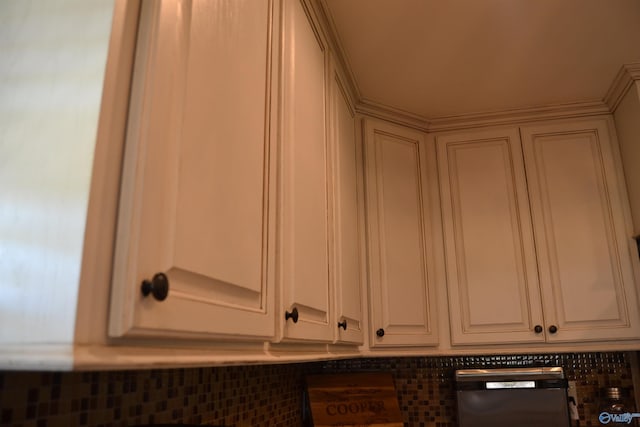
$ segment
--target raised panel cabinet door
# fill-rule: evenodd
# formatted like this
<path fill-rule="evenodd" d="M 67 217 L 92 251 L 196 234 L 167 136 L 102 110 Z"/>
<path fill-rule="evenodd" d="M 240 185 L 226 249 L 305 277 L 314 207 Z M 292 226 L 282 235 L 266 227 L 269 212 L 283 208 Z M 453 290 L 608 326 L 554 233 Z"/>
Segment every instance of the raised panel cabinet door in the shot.
<path fill-rule="evenodd" d="M 436 137 L 443 217 L 448 296 L 452 344 L 480 344 L 534 342 L 545 341 L 545 332 L 536 333 L 535 326 L 544 326 L 541 305 L 533 239 L 520 139 L 517 128 L 500 129 L 441 135 Z"/>
<path fill-rule="evenodd" d="M 282 295 L 280 319 L 283 339 L 329 342 L 333 340 L 335 328 L 330 312 L 331 298 L 329 282 L 328 227 L 328 163 L 327 144 L 328 46 L 323 35 L 314 23 L 314 13 L 307 3 L 298 0 L 284 2 L 284 24 L 283 41 L 284 53 L 282 110 L 281 119 L 283 142 L 281 165 L 279 231 L 279 282 L 282 287 Z"/>
<path fill-rule="evenodd" d="M 334 322 L 337 329 L 337 342 L 363 344 L 362 291 L 362 276 L 363 210 L 361 205 L 362 199 L 362 159 L 361 146 L 356 135 L 356 121 L 353 109 L 340 74 L 334 68 L 331 90 L 332 124 L 332 162 L 334 166 L 333 193 L 333 219 L 332 224 L 333 240 L 332 269 L 335 287 L 335 299 Z"/>
<path fill-rule="evenodd" d="M 548 335 L 548 341 L 584 341 L 635 338 L 640 337 L 640 321 L 630 255 L 631 229 L 625 221 L 626 202 L 624 188 L 616 173 L 620 165 L 614 153 L 607 119 L 591 119 L 526 126 L 521 128 L 530 195 L 547 327 L 554 325 L 558 332 Z"/>
<path fill-rule="evenodd" d="M 274 256 L 273 234 L 275 174 L 273 161 L 276 151 L 272 130 L 272 75 L 276 56 L 273 50 L 278 3 L 273 1 L 233 0 L 144 2 L 134 76 L 131 110 L 125 156 L 109 331 L 112 336 L 137 336 L 220 337 L 234 339 L 269 338 L 275 335 L 273 276 Z M 160 272 L 169 278 L 169 296 L 163 302 L 141 294 L 140 283 Z"/>
<path fill-rule="evenodd" d="M 370 341 L 371 348 L 435 345 L 438 341 L 437 333 L 433 276 L 433 243 L 431 223 L 434 216 L 430 182 L 435 182 L 435 158 L 432 145 L 428 146 L 423 133 L 374 120 L 366 120 L 365 125 L 365 163 L 368 246 L 369 253 Z"/>

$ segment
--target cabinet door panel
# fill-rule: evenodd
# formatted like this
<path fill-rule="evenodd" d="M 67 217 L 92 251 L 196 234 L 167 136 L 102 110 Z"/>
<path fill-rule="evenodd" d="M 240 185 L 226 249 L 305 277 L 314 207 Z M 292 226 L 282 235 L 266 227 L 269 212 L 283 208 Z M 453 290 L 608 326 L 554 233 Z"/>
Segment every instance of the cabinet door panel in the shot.
<path fill-rule="evenodd" d="M 336 298 L 335 323 L 346 321 L 347 329 L 338 329 L 338 341 L 362 344 L 363 340 L 362 310 L 361 249 L 362 237 L 361 182 L 362 170 L 359 166 L 361 159 L 360 147 L 356 137 L 356 120 L 339 74 L 334 69 L 332 85 L 333 131 L 334 136 L 333 147 L 334 182 L 333 187 L 333 228 L 334 232 L 333 247 L 333 267 Z"/>
<path fill-rule="evenodd" d="M 529 218 L 528 203 L 519 137 L 516 129 L 500 130 L 441 136 L 437 138 L 444 226 L 452 339 L 453 344 L 543 341 L 545 336 L 534 332 L 535 324 L 543 325 L 535 261 L 535 255 Z"/>
<path fill-rule="evenodd" d="M 111 331 L 113 335 L 186 334 L 269 337 L 274 335 L 273 302 L 270 274 L 273 253 L 267 238 L 273 207 L 269 205 L 271 166 L 269 156 L 274 149 L 270 136 L 271 72 L 273 2 L 234 1 L 150 2 L 144 5 L 125 164 L 115 274 Z M 139 282 L 159 271 L 165 272 L 170 280 L 169 298 L 162 302 L 139 296 Z M 215 18 L 232 15 L 238 16 L 233 20 Z"/>
<path fill-rule="evenodd" d="M 577 340 L 589 340 L 638 337 L 638 317 L 633 277 L 629 258 L 619 192 L 608 134 L 606 121 L 578 122 L 553 125 L 528 126 L 522 129 L 536 239 L 539 255 L 539 266 L 542 280 L 546 323 L 558 326 L 558 333 L 549 335 L 548 339 L 554 341 Z"/>
<path fill-rule="evenodd" d="M 284 143 L 282 162 L 282 213 L 281 222 L 282 244 L 280 252 L 282 256 L 283 311 L 295 308 L 299 311 L 299 320 L 296 324 L 290 320 L 284 323 L 283 337 L 303 340 L 332 341 L 334 332 L 333 323 L 329 316 L 330 304 L 328 260 L 327 163 L 326 89 L 328 62 L 328 54 L 326 42 L 313 23 L 310 10 L 299 0 L 285 3 L 284 56 L 284 100 L 282 120 Z"/>
<path fill-rule="evenodd" d="M 429 193 L 425 181 L 428 164 L 425 141 L 422 134 L 374 121 L 366 121 L 366 177 L 370 267 L 370 295 L 371 299 L 370 322 L 371 347 L 379 347 L 401 345 L 421 345 L 437 343 L 437 335 L 434 324 L 435 319 L 433 289 L 430 285 L 428 273 L 429 257 L 433 256 L 428 250 L 430 231 L 428 222 L 431 218 Z M 384 337 L 378 337 L 375 332 L 380 329 L 384 329 Z"/>

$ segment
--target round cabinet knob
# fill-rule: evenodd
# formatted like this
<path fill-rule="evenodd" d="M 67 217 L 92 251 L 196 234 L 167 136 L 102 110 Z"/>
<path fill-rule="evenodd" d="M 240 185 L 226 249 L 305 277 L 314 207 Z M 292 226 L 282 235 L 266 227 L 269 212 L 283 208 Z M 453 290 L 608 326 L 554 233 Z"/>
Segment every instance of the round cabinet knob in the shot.
<path fill-rule="evenodd" d="M 291 312 L 287 311 L 285 313 L 285 321 L 292 319 L 293 323 L 297 323 L 299 318 L 299 314 L 297 308 L 294 307 Z"/>
<path fill-rule="evenodd" d="M 385 332 L 383 328 L 381 328 L 376 331 L 376 335 L 379 337 L 383 337 L 385 334 Z"/>
<path fill-rule="evenodd" d="M 167 276 L 163 273 L 156 273 L 151 280 L 144 279 L 141 285 L 141 292 L 145 297 L 151 294 L 156 300 L 161 301 L 165 300 L 167 298 L 169 291 L 169 281 Z"/>
<path fill-rule="evenodd" d="M 347 321 L 345 320 L 341 321 L 343 322 L 338 322 L 338 328 L 343 328 L 346 332 L 347 328 Z"/>
<path fill-rule="evenodd" d="M 553 325 L 551 325 L 548 329 L 548 330 L 551 334 L 555 334 L 558 330 L 557 326 Z"/>
<path fill-rule="evenodd" d="M 542 333 L 543 329 L 544 328 L 540 325 L 536 325 L 534 328 L 534 332 L 538 334 L 541 333 Z"/>

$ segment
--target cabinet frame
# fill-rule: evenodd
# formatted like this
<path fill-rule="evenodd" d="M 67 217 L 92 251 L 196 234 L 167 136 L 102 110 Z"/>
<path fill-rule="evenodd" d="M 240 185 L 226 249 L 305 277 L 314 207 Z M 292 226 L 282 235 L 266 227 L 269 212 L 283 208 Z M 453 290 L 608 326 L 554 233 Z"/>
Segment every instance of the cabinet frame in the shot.
<path fill-rule="evenodd" d="M 277 150 L 277 129 L 273 112 L 277 101 L 274 75 L 278 73 L 277 55 L 280 1 L 270 0 L 266 5 L 266 34 L 259 35 L 266 38 L 264 119 L 262 134 L 263 141 L 262 166 L 260 261 L 257 289 L 252 290 L 252 301 L 247 300 L 246 294 L 236 295 L 233 287 L 241 288 L 247 284 L 226 283 L 221 278 L 215 292 L 203 283 L 209 278 L 196 273 L 182 274 L 184 285 L 170 286 L 169 299 L 161 303 L 140 295 L 140 282 L 157 272 L 172 268 L 175 254 L 175 217 L 178 207 L 178 173 L 186 91 L 192 26 L 191 15 L 192 2 L 144 2 L 142 6 L 139 36 L 133 80 L 129 123 L 125 151 L 114 268 L 109 335 L 113 337 L 169 337 L 193 340 L 215 338 L 224 340 L 263 341 L 274 336 L 275 275 L 274 270 L 275 245 L 271 237 L 274 233 L 275 203 L 269 201 L 269 194 L 275 194 L 275 161 Z M 143 218 L 143 198 L 155 204 L 157 215 Z M 149 239 L 144 243 L 141 228 L 142 223 L 149 225 L 146 238 L 163 239 L 164 243 L 149 246 Z M 153 258 L 156 267 L 139 271 L 139 265 L 146 263 L 145 258 Z M 149 235 L 151 227 L 166 232 L 167 236 Z M 152 167 L 158 169 L 158 164 L 166 167 L 159 173 L 148 175 Z M 141 250 L 143 242 L 147 252 Z"/>
<path fill-rule="evenodd" d="M 537 343 L 542 350 L 551 343 L 564 343 L 568 345 L 582 345 L 592 342 L 605 342 L 609 340 L 634 340 L 640 336 L 636 282 L 638 263 L 635 246 L 630 237 L 630 219 L 611 117 L 601 117 L 567 120 L 547 120 L 515 127 L 501 127 L 444 133 L 437 136 L 446 248 L 450 321 L 453 346 L 490 345 L 514 345 L 524 342 Z M 529 295 L 521 318 L 523 322 L 518 333 L 508 325 L 470 324 L 464 289 L 459 287 L 459 275 L 464 278 L 464 269 L 457 265 L 458 253 L 456 247 L 460 231 L 460 223 L 451 207 L 451 188 L 447 144 L 493 141 L 501 139 L 508 140 L 513 147 L 510 157 L 515 172 L 518 176 L 515 194 L 519 202 L 519 233 L 526 238 L 525 250 L 515 251 L 524 255 L 524 264 L 530 275 L 527 285 Z M 609 256 L 613 267 L 618 318 L 600 319 L 595 312 L 589 319 L 577 320 L 577 310 L 573 309 L 574 320 L 565 317 L 560 283 L 554 243 L 553 223 L 547 192 L 541 187 L 552 185 L 544 180 L 542 160 L 534 145 L 538 138 L 556 138 L 570 137 L 585 137 L 591 135 L 590 155 L 582 153 L 593 161 L 582 162 L 582 167 L 595 171 L 595 176 L 584 178 L 593 179 L 600 195 L 597 210 L 602 209 Z M 557 172 L 570 173 L 571 165 L 555 166 Z M 565 249 L 564 260 L 575 264 Z M 573 225 L 565 217 L 564 223 L 569 230 Z M 595 303 L 592 290 L 590 304 Z M 575 298 L 584 297 L 583 292 Z M 584 201 L 590 199 L 583 194 Z"/>
<path fill-rule="evenodd" d="M 555 325 L 559 330 L 555 333 L 547 333 L 547 342 L 581 342 L 626 339 L 637 339 L 640 335 L 640 315 L 637 302 L 636 273 L 633 265 L 639 263 L 634 252 L 629 210 L 624 184 L 617 172 L 622 168 L 610 117 L 592 119 L 552 121 L 527 125 L 520 127 L 531 203 L 546 326 Z M 555 223 L 563 220 L 551 200 L 550 182 L 545 174 L 561 171 L 565 174 L 572 173 L 572 165 L 564 163 L 560 165 L 548 164 L 551 159 L 544 156 L 544 141 L 555 146 L 571 144 L 575 146 L 587 144 L 581 163 L 576 162 L 575 174 L 590 167 L 594 175 L 585 176 L 581 183 L 581 187 L 591 184 L 597 188 L 597 199 L 601 202 L 593 207 L 598 213 L 571 218 L 571 222 L 592 220 L 597 229 L 591 228 L 593 239 L 600 237 L 606 242 L 601 245 L 607 247 L 602 260 L 592 260 L 587 267 L 597 263 L 605 270 L 611 269 L 612 288 L 605 289 L 607 277 L 595 276 L 589 286 L 592 293 L 603 292 L 597 300 L 598 305 L 610 299 L 606 292 L 615 293 L 617 318 L 603 312 L 600 319 L 593 306 L 588 319 L 568 300 L 573 296 L 566 293 L 565 286 L 575 287 L 567 273 L 579 262 L 567 250 L 570 242 L 556 239 L 557 229 Z M 560 272 L 560 262 L 564 262 L 564 272 Z M 580 197 L 579 189 L 571 193 Z M 599 216 L 601 224 L 594 223 Z M 582 195 L 583 201 L 587 199 L 587 195 Z M 598 292 L 597 287 L 604 288 Z"/>
<path fill-rule="evenodd" d="M 366 119 L 364 123 L 364 145 L 368 243 L 369 314 L 368 319 L 369 345 L 372 350 L 396 347 L 411 347 L 434 346 L 439 342 L 437 322 L 436 295 L 435 289 L 438 276 L 435 261 L 438 257 L 440 230 L 439 223 L 440 219 L 438 199 L 434 144 L 423 133 L 374 119 Z M 388 225 L 398 232 L 396 239 L 410 235 L 403 228 L 396 212 L 393 218 L 385 218 L 385 208 L 394 209 L 384 198 L 384 169 L 381 149 L 385 143 L 401 144 L 399 155 L 413 156 L 413 164 L 405 166 L 405 170 L 412 171 L 416 193 L 402 198 L 410 204 L 415 203 L 418 234 L 414 243 L 418 246 L 417 253 L 403 253 L 399 247 L 390 248 L 385 229 L 386 219 L 392 219 Z M 391 308 L 388 301 L 393 283 L 389 281 L 388 261 L 393 264 L 397 274 L 403 270 L 400 266 L 405 255 L 413 257 L 413 261 L 419 260 L 411 267 L 418 270 L 419 277 L 405 277 L 418 295 L 412 294 L 409 298 L 423 301 L 422 313 L 410 323 L 400 318 L 407 316 Z"/>

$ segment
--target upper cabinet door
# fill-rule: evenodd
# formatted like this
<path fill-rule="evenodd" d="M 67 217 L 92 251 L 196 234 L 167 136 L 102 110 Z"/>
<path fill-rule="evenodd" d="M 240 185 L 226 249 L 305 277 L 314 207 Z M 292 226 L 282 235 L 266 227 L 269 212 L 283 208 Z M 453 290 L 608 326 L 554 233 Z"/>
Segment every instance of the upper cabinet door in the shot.
<path fill-rule="evenodd" d="M 338 330 L 337 342 L 363 344 L 362 296 L 363 240 L 362 173 L 362 157 L 361 148 L 356 135 L 356 120 L 341 74 L 333 68 L 331 85 L 332 137 L 332 162 L 334 166 L 332 200 L 332 221 L 333 239 L 332 270 L 335 287 L 335 301 L 334 322 Z"/>
<path fill-rule="evenodd" d="M 549 341 L 580 341 L 636 338 L 640 337 L 640 322 L 630 255 L 631 230 L 625 221 L 624 187 L 616 174 L 619 162 L 612 147 L 607 121 L 604 119 L 526 126 L 521 129 L 529 187 L 547 327 L 554 325 L 558 332 L 548 335 Z"/>
<path fill-rule="evenodd" d="M 491 343 L 544 341 L 544 333 L 535 333 L 535 325 L 543 326 L 535 253 L 520 140 L 517 127 L 437 136 L 437 144 L 444 229 L 452 344 L 487 344 Z"/>
<path fill-rule="evenodd" d="M 370 313 L 369 319 L 371 347 L 436 345 L 438 341 L 436 324 L 434 273 L 434 247 L 433 226 L 439 219 L 432 192 L 437 178 L 433 145 L 428 145 L 422 133 L 375 120 L 367 120 L 365 132 L 365 165 L 369 259 Z"/>
<path fill-rule="evenodd" d="M 284 3 L 282 102 L 281 121 L 283 144 L 281 160 L 280 191 L 281 210 L 279 214 L 279 281 L 282 286 L 282 312 L 278 314 L 283 323 L 282 337 L 288 339 L 332 342 L 336 327 L 330 314 L 331 300 L 329 277 L 328 234 L 328 198 L 327 107 L 329 54 L 327 42 L 321 31 L 314 23 L 314 13 L 307 3 L 299 0 L 292 0 Z M 288 320 L 285 321 L 285 313 L 289 313 Z"/>
<path fill-rule="evenodd" d="M 223 0 L 205 1 L 144 2 L 134 76 L 131 111 L 126 148 L 111 310 L 110 335 L 115 336 L 159 335 L 184 337 L 215 336 L 234 338 L 267 338 L 274 336 L 274 246 L 271 238 L 274 221 L 274 161 L 277 153 L 271 107 L 274 102 L 272 79 L 277 52 L 272 49 L 278 11 L 274 1 Z M 170 284 L 168 299 L 161 301 L 141 294 L 140 283 L 160 272 L 166 274 Z"/>

